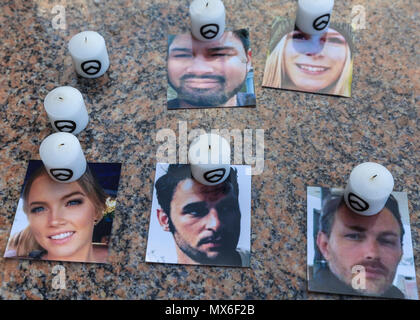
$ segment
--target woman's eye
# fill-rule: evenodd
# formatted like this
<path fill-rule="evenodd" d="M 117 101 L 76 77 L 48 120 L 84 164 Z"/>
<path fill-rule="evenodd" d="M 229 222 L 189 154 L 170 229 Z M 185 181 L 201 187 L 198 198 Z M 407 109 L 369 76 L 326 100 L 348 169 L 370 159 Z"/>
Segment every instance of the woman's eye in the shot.
<path fill-rule="evenodd" d="M 78 199 L 74 199 L 76 200 L 71 200 L 67 202 L 66 206 L 73 206 L 82 204 L 82 200 Z"/>
<path fill-rule="evenodd" d="M 332 43 L 339 44 L 344 44 L 344 42 L 341 38 L 335 37 L 330 37 L 326 39 L 328 40 L 327 41 Z"/>
<path fill-rule="evenodd" d="M 306 40 L 306 36 L 302 33 L 296 33 L 294 34 L 293 35 L 293 39 L 298 40 Z"/>
<path fill-rule="evenodd" d="M 36 213 L 40 213 L 40 212 L 44 211 L 44 207 L 35 207 L 31 209 L 30 212 L 36 214 Z"/>

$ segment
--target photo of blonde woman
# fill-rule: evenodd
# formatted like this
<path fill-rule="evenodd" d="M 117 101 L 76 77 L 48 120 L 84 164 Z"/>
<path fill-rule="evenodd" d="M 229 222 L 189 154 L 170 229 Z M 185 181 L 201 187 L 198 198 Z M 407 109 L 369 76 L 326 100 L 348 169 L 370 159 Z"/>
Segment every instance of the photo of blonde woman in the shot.
<path fill-rule="evenodd" d="M 312 36 L 299 31 L 290 20 L 277 19 L 273 25 L 272 36 L 270 43 L 270 49 L 267 57 L 263 81 L 263 86 L 267 87 L 299 91 L 332 95 L 351 97 L 351 91 L 353 60 L 353 46 L 351 32 L 351 27 L 345 24 L 336 24 L 332 23 L 327 32 L 320 36 Z"/>
<path fill-rule="evenodd" d="M 20 224 L 20 230 L 15 233 L 13 227 L 4 257 L 9 258 L 27 258 L 45 260 L 107 263 L 108 254 L 108 244 L 111 228 L 103 228 L 110 215 L 103 217 L 110 211 L 108 207 L 110 203 L 116 205 L 110 200 L 109 189 L 105 192 L 104 188 L 98 181 L 93 170 L 94 166 L 90 164 L 85 173 L 79 180 L 69 183 L 59 183 L 51 179 L 40 161 L 31 161 L 32 169 L 24 185 L 15 220 L 15 224 Z M 114 180 L 113 184 L 117 186 L 120 173 L 120 165 L 108 164 L 115 167 L 107 172 L 106 181 Z M 108 231 L 98 233 L 96 228 Z M 116 196 L 116 187 L 112 187 L 115 191 Z"/>

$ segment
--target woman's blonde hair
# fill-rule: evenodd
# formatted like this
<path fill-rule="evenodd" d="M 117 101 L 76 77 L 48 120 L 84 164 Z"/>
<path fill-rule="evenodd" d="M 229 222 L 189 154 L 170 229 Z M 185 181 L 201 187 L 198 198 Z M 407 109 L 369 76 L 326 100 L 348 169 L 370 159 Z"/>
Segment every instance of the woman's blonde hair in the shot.
<path fill-rule="evenodd" d="M 284 49 L 287 41 L 288 33 L 283 36 L 272 51 L 268 55 L 265 67 L 263 82 L 263 87 L 283 88 L 285 85 L 281 82 L 286 78 L 284 58 Z M 352 50 L 351 51 L 352 45 L 350 35 L 346 36 L 341 30 L 336 30 L 343 35 L 347 42 L 346 51 L 346 58 L 341 75 L 336 81 L 325 90 L 320 90 L 320 93 L 326 93 L 335 95 L 350 96 L 351 94 L 352 72 L 353 65 Z M 336 26 L 334 29 L 338 29 Z"/>
<path fill-rule="evenodd" d="M 87 196 L 93 203 L 96 209 L 96 213 L 95 220 L 99 221 L 103 218 L 103 213 L 106 208 L 106 202 L 107 196 L 100 184 L 97 181 L 90 170 L 88 165 L 86 171 L 77 181 L 80 186 Z M 33 235 L 30 226 L 29 226 L 11 237 L 8 246 L 8 250 L 16 250 L 16 256 L 29 256 L 30 253 L 34 251 L 43 251 L 44 249 L 38 244 Z M 34 181 L 39 177 L 44 175 L 49 176 L 44 166 L 43 165 L 35 171 L 30 177 L 25 185 L 22 193 L 23 207 L 25 213 L 29 214 L 28 202 L 28 198 L 31 187 Z"/>

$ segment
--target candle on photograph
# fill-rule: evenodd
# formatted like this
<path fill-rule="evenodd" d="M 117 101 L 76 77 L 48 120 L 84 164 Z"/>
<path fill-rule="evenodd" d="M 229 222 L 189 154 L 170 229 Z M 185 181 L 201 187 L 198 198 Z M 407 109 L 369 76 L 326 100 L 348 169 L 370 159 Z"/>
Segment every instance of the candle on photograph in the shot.
<path fill-rule="evenodd" d="M 101 76 L 105 73 L 109 66 L 109 58 L 104 38 L 99 33 L 92 31 L 86 31 L 77 34 L 71 38 L 68 47 L 73 60 L 73 62 L 76 72 L 81 76 L 87 78 L 96 78 Z"/>
<path fill-rule="evenodd" d="M 219 39 L 223 35 L 225 27 L 225 8 L 223 2 L 220 0 L 194 0 L 191 4 L 189 9 L 191 21 L 191 31 L 193 35 L 197 40 L 204 41 L 210 41 Z"/>
<path fill-rule="evenodd" d="M 58 87 L 49 92 L 44 100 L 44 106 L 50 121 L 53 127 L 56 131 L 72 133 L 77 134 L 84 130 L 88 123 L 89 118 L 83 97 L 79 90 L 69 86 L 61 86 L 63 87 Z"/>
<path fill-rule="evenodd" d="M 392 174 L 383 166 L 379 164 L 371 162 L 367 162 L 359 165 L 354 168 L 351 173 L 344 193 L 344 197 L 346 204 L 352 211 L 361 215 L 370 216 L 379 213 L 384 207 L 394 187 L 394 180 Z"/>
<path fill-rule="evenodd" d="M 320 35 L 326 32 L 329 26 L 332 12 L 334 5 L 334 0 L 299 0 L 296 21 L 296 25 L 299 30 L 307 34 L 314 35 Z"/>
<path fill-rule="evenodd" d="M 230 154 L 231 152 L 229 144 L 223 137 L 215 134 L 205 134 L 196 138 L 191 144 L 188 154 L 189 162 L 191 166 L 191 172 L 194 179 L 204 185 L 216 185 L 221 183 L 226 180 L 230 173 Z"/>
<path fill-rule="evenodd" d="M 87 163 L 80 144 L 77 138 L 72 134 L 64 132 L 58 132 L 49 136 L 42 141 L 39 151 L 41 159 L 48 173 L 52 179 L 58 182 L 69 183 L 77 180 L 85 173 L 86 169 Z"/>

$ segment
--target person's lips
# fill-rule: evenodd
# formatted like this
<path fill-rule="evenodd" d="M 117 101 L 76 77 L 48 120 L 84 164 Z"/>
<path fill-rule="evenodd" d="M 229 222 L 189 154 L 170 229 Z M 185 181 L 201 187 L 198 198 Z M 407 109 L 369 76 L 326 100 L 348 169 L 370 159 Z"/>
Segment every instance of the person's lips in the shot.
<path fill-rule="evenodd" d="M 383 268 L 377 267 L 366 267 L 365 271 L 366 273 L 366 278 L 369 279 L 377 279 L 386 276 L 387 272 Z"/>
<path fill-rule="evenodd" d="M 309 75 L 320 75 L 324 73 L 330 69 L 329 67 L 321 66 L 317 65 L 303 64 L 296 63 L 296 66 L 303 72 Z"/>
<path fill-rule="evenodd" d="M 49 240 L 54 244 L 64 244 L 70 241 L 75 233 L 74 231 L 64 231 L 60 232 L 57 232 L 53 234 L 48 236 Z"/>
<path fill-rule="evenodd" d="M 220 86 L 220 82 L 218 80 L 208 79 L 189 79 L 184 82 L 186 86 L 191 88 L 206 89 L 213 88 L 219 86 Z"/>
<path fill-rule="evenodd" d="M 208 249 L 218 248 L 222 246 L 223 242 L 223 238 L 220 236 L 216 236 L 218 237 L 209 237 L 205 238 L 200 241 L 199 246 L 201 246 Z"/>
<path fill-rule="evenodd" d="M 388 272 L 387 268 L 380 261 L 374 262 L 366 261 L 366 262 L 358 264 L 365 268 L 365 271 L 366 279 L 371 280 L 376 280 L 387 276 Z"/>

